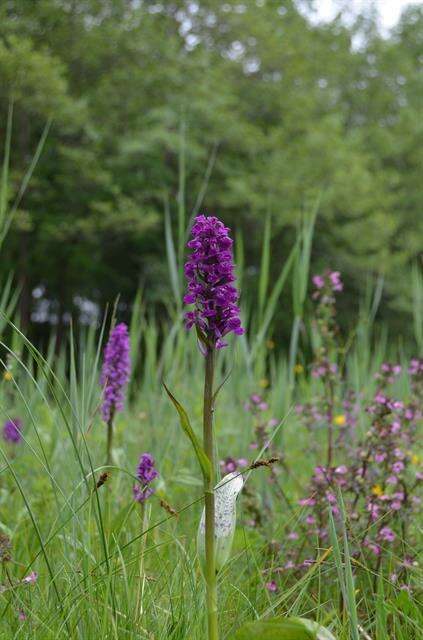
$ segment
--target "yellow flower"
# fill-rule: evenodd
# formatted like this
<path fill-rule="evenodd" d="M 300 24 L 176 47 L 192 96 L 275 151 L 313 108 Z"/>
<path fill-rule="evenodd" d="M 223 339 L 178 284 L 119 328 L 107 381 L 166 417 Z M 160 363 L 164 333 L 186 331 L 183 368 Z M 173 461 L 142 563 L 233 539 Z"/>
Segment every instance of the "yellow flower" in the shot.
<path fill-rule="evenodd" d="M 275 345 L 275 342 L 272 340 L 270 339 L 266 341 L 266 347 L 269 349 L 274 349 Z"/>
<path fill-rule="evenodd" d="M 259 386 L 262 388 L 267 388 L 269 385 L 269 380 L 266 378 L 264 378 L 259 381 Z"/>
<path fill-rule="evenodd" d="M 420 459 L 418 455 L 414 454 L 412 454 L 411 459 L 411 463 L 414 465 L 418 465 L 420 461 Z"/>
<path fill-rule="evenodd" d="M 344 426 L 346 423 L 346 419 L 345 415 L 341 414 L 334 416 L 334 424 L 337 426 Z"/>
<path fill-rule="evenodd" d="M 304 368 L 303 365 L 299 364 L 296 364 L 294 367 L 294 373 L 297 374 L 302 374 L 304 372 Z"/>
<path fill-rule="evenodd" d="M 3 375 L 3 377 L 5 381 L 9 381 L 12 380 L 13 376 L 11 372 L 9 371 L 5 371 Z"/>
<path fill-rule="evenodd" d="M 383 494 L 383 490 L 381 486 L 377 484 L 372 487 L 372 493 L 377 496 L 381 496 Z"/>

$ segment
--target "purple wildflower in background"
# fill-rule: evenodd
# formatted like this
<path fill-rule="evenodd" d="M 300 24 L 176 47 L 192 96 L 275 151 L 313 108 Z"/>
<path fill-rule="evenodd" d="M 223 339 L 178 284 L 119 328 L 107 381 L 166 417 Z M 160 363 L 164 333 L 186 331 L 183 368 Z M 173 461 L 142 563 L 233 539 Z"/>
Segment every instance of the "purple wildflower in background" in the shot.
<path fill-rule="evenodd" d="M 111 331 L 104 353 L 104 361 L 100 379 L 100 383 L 104 390 L 103 395 L 103 402 L 101 411 L 104 422 L 109 422 L 113 417 L 114 413 L 123 409 L 124 397 L 124 389 L 129 379 L 130 373 L 130 347 L 128 329 L 125 323 L 120 323 Z"/>
<path fill-rule="evenodd" d="M 289 540 L 298 540 L 299 538 L 299 534 L 296 532 L 290 532 L 287 537 L 288 537 Z"/>
<path fill-rule="evenodd" d="M 22 438 L 21 432 L 22 428 L 22 420 L 16 418 L 12 420 L 8 420 L 4 423 L 3 430 L 3 437 L 5 441 L 18 444 Z"/>
<path fill-rule="evenodd" d="M 341 280 L 340 272 L 339 271 L 329 272 L 329 279 L 331 283 L 334 292 L 335 291 L 339 291 L 339 292 L 343 290 L 343 284 Z"/>
<path fill-rule="evenodd" d="M 410 367 L 408 368 L 408 372 L 413 376 L 415 376 L 423 374 L 423 358 L 419 359 L 420 358 L 413 358 L 410 363 Z"/>
<path fill-rule="evenodd" d="M 155 462 L 153 456 L 148 453 L 143 453 L 140 457 L 136 472 L 136 476 L 141 484 L 134 485 L 133 490 L 133 494 L 134 500 L 140 503 L 144 503 L 154 492 L 153 488 L 149 486 L 153 480 L 159 476 L 159 474 L 155 467 Z"/>
<path fill-rule="evenodd" d="M 29 575 L 25 576 L 22 580 L 23 583 L 34 584 L 37 582 L 38 577 L 38 573 L 34 571 L 32 571 Z"/>
<path fill-rule="evenodd" d="M 240 469 L 248 467 L 249 463 L 247 459 L 243 458 L 235 459 L 231 457 L 227 457 L 226 459 L 220 461 L 220 467 L 223 475 L 234 472 Z"/>
<path fill-rule="evenodd" d="M 325 283 L 323 276 L 319 275 L 315 275 L 312 277 L 312 281 L 314 285 L 317 289 L 321 289 L 324 287 Z"/>
<path fill-rule="evenodd" d="M 235 472 L 237 468 L 237 461 L 231 457 L 228 457 L 224 460 L 220 460 L 220 465 L 221 469 L 224 474 Z"/>
<path fill-rule="evenodd" d="M 155 463 L 154 459 L 152 455 L 148 453 L 145 453 L 141 455 L 137 469 L 136 475 L 142 484 L 148 484 L 158 476 L 158 472 L 155 468 Z"/>
<path fill-rule="evenodd" d="M 232 332 L 238 335 L 244 334 L 239 315 L 240 311 L 237 305 L 238 293 L 236 288 L 232 284 L 235 280 L 232 248 L 233 242 L 229 235 L 229 230 L 218 218 L 199 215 L 195 220 L 192 230 L 192 237 L 187 246 L 193 250 L 185 266 L 185 272 L 188 282 L 188 292 L 184 299 L 184 304 L 195 304 L 195 309 L 185 314 L 186 326 L 188 330 L 195 325 L 202 331 L 212 347 L 221 348 L 228 345 L 222 340 L 224 336 Z"/>
<path fill-rule="evenodd" d="M 379 537 L 383 540 L 389 542 L 393 542 L 395 539 L 395 533 L 388 527 L 386 526 L 381 529 L 379 533 Z"/>
<path fill-rule="evenodd" d="M 273 579 L 265 584 L 266 589 L 270 592 L 274 593 L 277 592 L 278 589 L 277 584 Z"/>
<path fill-rule="evenodd" d="M 326 304 L 334 302 L 333 294 L 343 291 L 343 284 L 341 279 L 341 275 L 339 271 L 333 271 L 327 270 L 322 274 L 317 274 L 312 277 L 312 282 L 315 288 L 315 290 L 312 297 Z"/>

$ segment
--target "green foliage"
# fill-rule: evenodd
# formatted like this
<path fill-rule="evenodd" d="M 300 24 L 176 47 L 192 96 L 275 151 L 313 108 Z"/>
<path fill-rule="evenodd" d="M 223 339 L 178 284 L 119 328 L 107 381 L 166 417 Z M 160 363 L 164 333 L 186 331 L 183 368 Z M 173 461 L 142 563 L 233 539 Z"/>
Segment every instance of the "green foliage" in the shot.
<path fill-rule="evenodd" d="M 269 620 L 252 622 L 245 625 L 234 635 L 233 640 L 254 640 L 257 638 L 264 640 L 335 640 L 333 635 L 325 628 L 312 621 L 300 618 L 291 618 L 277 617 Z"/>
<path fill-rule="evenodd" d="M 161 384 L 162 375 L 189 406 L 193 425 L 201 419 L 204 360 L 199 354 L 194 336 L 182 331 L 180 319 L 168 327 L 160 340 L 157 322 L 144 316 L 143 301 L 138 298 L 131 327 L 132 353 L 141 353 L 133 374 L 131 400 L 116 418 L 116 463 L 104 485 L 95 487 L 104 469 L 103 453 L 106 433 L 98 411 L 102 390 L 98 383 L 104 328 L 76 329 L 71 342 L 57 349 L 53 335 L 43 356 L 15 326 L 12 338 L 1 337 L 0 407 L 3 419 L 18 416 L 23 420 L 23 441 L 17 445 L 0 440 L 0 532 L 11 538 L 13 561 L 1 566 L 0 603 L 3 636 L 44 640 L 117 637 L 204 640 L 206 625 L 203 582 L 199 571 L 195 542 L 204 496 L 191 443 L 182 433 L 174 409 Z M 408 639 L 423 637 L 423 618 L 420 605 L 421 561 L 418 548 L 413 548 L 414 533 L 402 541 L 414 560 L 404 578 L 410 593 L 391 577 L 391 568 L 375 570 L 375 563 L 367 556 L 351 557 L 349 528 L 337 523 L 339 535 L 322 543 L 315 539 L 316 560 L 309 568 L 284 570 L 273 550 L 274 544 L 286 545 L 287 534 L 298 527 L 305 515 L 298 503 L 316 464 L 322 463 L 321 433 L 308 431 L 291 409 L 274 439 L 283 444 L 284 470 L 277 478 L 290 503 L 281 497 L 276 484 L 268 482 L 270 470 L 265 467 L 245 473 L 246 492 L 238 497 L 238 522 L 231 556 L 219 573 L 219 622 L 222 638 L 240 638 L 254 628 L 254 638 L 275 637 L 275 626 L 267 627 L 274 615 L 285 627 L 276 638 L 286 638 L 288 618 L 291 636 L 324 640 L 353 638 L 351 624 L 357 622 L 360 637 Z M 233 372 L 220 391 L 215 416 L 219 459 L 264 456 L 265 452 L 248 450 L 255 430 L 242 405 L 259 382 L 249 374 L 249 344 L 236 353 Z M 367 432 L 370 418 L 364 409 L 375 392 L 374 374 L 381 360 L 389 359 L 391 346 L 385 340 L 357 341 L 346 355 L 345 386 L 357 385 L 360 398 L 357 432 Z M 144 525 L 139 505 L 132 500 L 133 472 L 142 451 L 153 453 L 160 473 L 156 493 L 146 505 Z M 272 361 L 267 394 L 270 415 L 281 419 L 288 359 L 283 355 Z M 319 382 L 304 372 L 293 391 L 301 402 L 316 396 Z M 263 498 L 259 506 L 266 516 L 261 527 L 250 526 L 249 491 Z M 217 376 L 221 381 L 232 358 L 229 348 L 221 353 Z M 309 533 L 299 528 L 298 548 L 313 542 Z M 277 576 L 278 592 L 270 592 L 265 585 L 273 573 Z M 7 303 L 0 297 L 1 323 L 6 323 Z M 21 582 L 32 570 L 39 574 L 35 584 Z M 162 498 L 179 514 L 163 510 Z M 404 354 L 400 362 L 405 371 L 408 361 Z M 382 550 L 389 565 L 390 549 Z M 137 595 L 142 588 L 142 612 Z M 310 439 L 319 448 L 310 451 Z M 284 564 L 285 550 L 282 546 L 280 558 Z M 372 295 L 367 310 L 374 308 Z M 18 617 L 22 609 L 27 619 Z"/>
<path fill-rule="evenodd" d="M 38 51 L 30 39 L 15 35 L 11 35 L 0 41 L 0 75 L 2 79 L 1 97 L 7 100 L 11 99 L 29 115 L 49 117 L 54 115 L 59 121 L 66 115 L 71 116 L 70 109 L 71 105 L 64 76 L 65 69 L 60 60 L 44 49 Z"/>
<path fill-rule="evenodd" d="M 304 210 L 322 193 L 311 258 L 313 271 L 329 266 L 341 270 L 348 285 L 343 319 L 347 325 L 353 297 L 368 274 L 385 276 L 384 293 L 395 329 L 409 322 L 413 299 L 409 282 L 410 264 L 419 263 L 423 233 L 421 211 L 422 124 L 420 115 L 423 86 L 418 62 L 422 49 L 423 11 L 419 5 L 406 11 L 390 38 L 379 37 L 371 16 L 346 27 L 340 20 L 312 27 L 292 0 L 260 3 L 250 0 L 239 5 L 212 0 L 195 4 L 180 0 L 169 3 L 80 0 L 41 0 L 37 2 L 9 1 L 0 5 L 0 121 L 7 138 L 7 109 L 14 99 L 11 164 L 13 174 L 7 200 L 12 200 L 47 121 L 54 120 L 31 187 L 21 200 L 8 239 L 2 270 L 16 269 L 24 290 L 23 319 L 29 320 L 31 288 L 43 284 L 61 324 L 67 312 L 74 312 L 76 294 L 102 304 L 121 294 L 123 304 L 129 304 L 140 284 L 145 284 L 145 302 L 155 303 L 171 292 L 180 297 L 184 239 L 191 215 L 201 209 L 218 214 L 244 234 L 247 274 L 242 285 L 245 302 L 256 304 L 254 293 L 258 288 L 258 322 L 264 322 L 268 285 L 276 279 Z M 173 279 L 165 284 L 164 230 Z M 281 327 L 291 309 L 279 309 Z M 353 37 L 360 38 L 360 47 L 350 47 Z"/>
<path fill-rule="evenodd" d="M 359 640 L 359 635 L 357 615 L 357 607 L 356 603 L 354 581 L 351 566 L 351 557 L 349 548 L 345 521 L 346 517 L 344 505 L 341 493 L 338 490 L 338 498 L 341 509 L 341 519 L 343 542 L 343 550 L 344 554 L 342 559 L 340 547 L 337 537 L 335 525 L 331 509 L 328 510 L 329 518 L 329 527 L 331 542 L 333 547 L 335 560 L 339 583 L 344 601 L 349 615 L 350 635 L 353 640 Z"/>

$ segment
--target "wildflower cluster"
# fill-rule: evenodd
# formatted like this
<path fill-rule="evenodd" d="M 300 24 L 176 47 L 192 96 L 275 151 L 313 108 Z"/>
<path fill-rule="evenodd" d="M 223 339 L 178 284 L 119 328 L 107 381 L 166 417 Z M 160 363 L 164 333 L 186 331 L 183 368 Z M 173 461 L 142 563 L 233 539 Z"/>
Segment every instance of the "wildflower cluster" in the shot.
<path fill-rule="evenodd" d="M 150 486 L 153 480 L 157 478 L 159 474 L 155 467 L 155 462 L 153 456 L 148 453 L 143 453 L 140 457 L 136 472 L 136 476 L 140 483 L 133 486 L 133 497 L 136 502 L 143 503 L 155 492 L 154 488 Z"/>
<path fill-rule="evenodd" d="M 195 220 L 192 230 L 192 238 L 188 243 L 188 247 L 193 250 L 185 266 L 185 272 L 188 282 L 188 292 L 183 299 L 186 304 L 195 304 L 195 310 L 185 313 L 186 325 L 189 330 L 194 325 L 200 330 L 211 347 L 219 349 L 228 345 L 223 339 L 230 332 L 240 335 L 244 332 L 239 316 L 240 311 L 237 305 L 238 293 L 236 287 L 231 284 L 235 282 L 232 248 L 233 241 L 229 236 L 229 230 L 218 218 L 199 215 Z"/>
<path fill-rule="evenodd" d="M 113 329 L 111 333 L 105 349 L 103 366 L 100 379 L 100 384 L 103 389 L 103 400 L 101 411 L 103 420 L 107 423 L 113 420 L 114 414 L 123 409 L 125 387 L 129 379 L 130 373 L 130 347 L 128 329 L 125 323 L 120 323 Z"/>
<path fill-rule="evenodd" d="M 316 274 L 312 278 L 312 282 L 315 288 L 315 290 L 312 295 L 313 299 L 317 300 L 326 304 L 332 303 L 333 300 L 336 293 L 343 291 L 343 285 L 339 271 L 333 271 L 327 270 L 321 275 Z"/>
<path fill-rule="evenodd" d="M 359 496 L 365 494 L 366 509 L 371 527 L 371 534 L 365 538 L 364 543 L 378 556 L 381 551 L 381 545 L 385 542 L 393 542 L 397 535 L 388 523 L 400 530 L 401 539 L 405 537 L 408 526 L 413 513 L 420 506 L 420 499 L 415 493 L 416 486 L 423 478 L 423 474 L 418 466 L 419 458 L 412 452 L 417 423 L 421 418 L 421 413 L 414 398 L 407 404 L 388 395 L 387 388 L 401 372 L 401 366 L 383 363 L 377 376 L 379 386 L 371 404 L 366 409 L 371 418 L 372 423 L 365 440 L 359 447 L 360 462 L 352 466 L 353 479 L 351 488 L 356 497 L 354 503 L 358 502 Z"/>
<path fill-rule="evenodd" d="M 312 294 L 312 298 L 316 303 L 316 323 L 320 341 L 320 351 L 317 366 L 313 371 L 316 377 L 320 377 L 336 373 L 335 366 L 331 361 L 331 352 L 334 345 L 333 343 L 338 332 L 338 328 L 336 322 L 336 294 L 342 292 L 343 285 L 339 271 L 327 271 L 322 275 L 315 275 L 312 279 L 314 290 Z"/>
<path fill-rule="evenodd" d="M 382 548 L 387 547 L 391 548 L 393 558 L 398 558 L 394 573 L 396 581 L 401 576 L 405 579 L 406 570 L 412 559 L 402 551 L 402 541 L 409 538 L 409 525 L 420 508 L 421 499 L 416 493 L 423 480 L 423 470 L 418 457 L 413 452 L 416 427 L 422 416 L 415 397 L 407 403 L 396 399 L 388 393 L 389 387 L 401 372 L 401 366 L 384 363 L 376 376 L 378 387 L 366 410 L 371 420 L 371 424 L 363 439 L 352 448 L 341 447 L 340 452 L 353 463 L 329 467 L 317 466 L 311 479 L 307 495 L 298 502 L 304 509 L 301 524 L 307 531 L 308 539 L 319 539 L 319 546 L 328 539 L 327 510 L 331 509 L 336 521 L 339 516 L 339 508 L 337 498 L 337 487 L 342 490 L 349 520 L 353 529 L 351 540 L 355 557 L 368 552 L 370 561 L 374 556 L 378 567 L 382 560 Z M 297 550 L 291 546 L 286 553 L 289 568 L 299 568 L 305 565 L 300 556 L 307 550 Z M 408 370 L 412 387 L 416 387 L 417 378 L 422 372 L 414 359 Z M 288 539 L 296 540 L 299 536 L 293 531 Z"/>
<path fill-rule="evenodd" d="M 369 424 L 367 431 L 359 439 L 356 428 L 359 405 L 363 403 L 363 395 L 344 388 L 342 373 L 337 366 L 338 345 L 335 318 L 335 294 L 343 288 L 338 272 L 328 272 L 323 276 L 314 276 L 318 340 L 311 372 L 313 377 L 323 383 L 318 387 L 319 395 L 310 402 L 296 406 L 297 414 L 311 434 L 318 428 L 328 431 L 328 454 L 325 461 L 315 467 L 306 491 L 299 501 L 300 513 L 298 525 L 286 533 L 283 544 L 276 544 L 276 552 L 272 559 L 272 569 L 266 573 L 268 591 L 274 591 L 278 589 L 277 575 L 286 571 L 300 572 L 307 569 L 316 561 L 316 549 L 329 545 L 329 510 L 336 524 L 341 516 L 337 493 L 342 493 L 350 529 L 350 545 L 354 556 L 365 560 L 364 564 L 373 565 L 375 571 L 389 569 L 391 579 L 401 588 L 409 588 L 408 571 L 415 561 L 404 549 L 404 539 L 408 548 L 413 548 L 411 524 L 420 508 L 421 500 L 417 493 L 423 480 L 423 470 L 419 459 L 413 451 L 417 424 L 422 417 L 418 402 L 423 390 L 423 360 L 414 357 L 405 371 L 399 364 L 383 363 L 375 376 L 377 387 L 366 408 Z M 411 394 L 407 401 L 397 398 L 393 391 L 400 375 L 408 375 Z M 279 559 L 279 554 L 284 558 L 280 567 L 274 557 Z"/>

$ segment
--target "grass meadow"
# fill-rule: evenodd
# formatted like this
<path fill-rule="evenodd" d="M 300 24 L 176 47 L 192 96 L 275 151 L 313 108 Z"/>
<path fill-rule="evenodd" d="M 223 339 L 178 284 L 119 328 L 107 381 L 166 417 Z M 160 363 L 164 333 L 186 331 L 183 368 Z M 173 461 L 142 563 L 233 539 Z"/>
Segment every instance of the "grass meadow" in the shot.
<path fill-rule="evenodd" d="M 313 373 L 321 355 L 327 327 L 333 326 L 335 303 L 321 317 L 313 299 L 309 265 L 315 214 L 305 217 L 292 250 L 280 266 L 280 277 L 270 282 L 270 220 L 266 221 L 258 291 L 241 305 L 246 334 L 230 340 L 230 346 L 219 353 L 215 385 L 224 382 L 217 397 L 215 415 L 215 447 L 222 471 L 239 468 L 246 481 L 238 500 L 236 530 L 230 559 L 218 575 L 220 637 L 231 639 L 245 622 L 280 616 L 304 616 L 325 626 L 339 640 L 416 640 L 423 637 L 423 616 L 419 602 L 421 595 L 421 511 L 419 507 L 419 398 L 421 403 L 421 375 L 409 373 L 422 346 L 421 281 L 416 273 L 410 283 L 415 295 L 414 321 L 406 340 L 388 334 L 382 324 L 374 325 L 381 293 L 379 284 L 368 286 L 348 335 L 340 336 L 331 330 L 328 352 L 336 366 L 331 379 Z M 203 487 L 199 465 L 162 384 L 163 380 L 187 410 L 195 433 L 201 430 L 204 363 L 193 334 L 184 329 L 182 301 L 184 245 L 191 221 L 180 211 L 179 242 L 173 238 L 170 215 L 166 214 L 166 256 L 174 298 L 164 301 L 169 318 L 159 319 L 144 305 L 142 291 L 134 302 L 129 326 L 132 369 L 124 410 L 116 415 L 112 465 L 106 466 L 106 427 L 101 419 L 102 390 L 99 381 L 104 346 L 111 322 L 119 319 L 119 302 L 106 312 L 101 326 L 70 327 L 68 339 L 57 353 L 54 332 L 42 354 L 20 331 L 13 278 L 3 285 L 1 301 L 1 359 L 0 406 L 3 422 L 21 419 L 20 442 L 1 440 L 0 487 L 0 638 L 45 640 L 67 638 L 83 640 L 98 638 L 166 640 L 201 639 L 206 637 L 205 587 L 196 550 L 197 530 L 203 504 Z M 403 418 L 402 430 L 414 430 L 400 456 L 396 483 L 401 483 L 403 497 L 393 501 L 399 486 L 389 489 L 388 469 L 376 470 L 370 491 L 377 498 L 388 495 L 390 506 L 368 521 L 369 497 L 358 485 L 352 507 L 348 486 L 327 499 L 338 506 L 332 511 L 320 507 L 321 529 L 316 531 L 309 486 L 316 468 L 326 463 L 328 431 L 332 431 L 332 473 L 342 474 L 359 462 L 361 441 L 377 448 L 371 429 L 379 424 L 370 408 L 381 388 L 380 370 L 395 362 L 395 377 L 382 380 L 401 412 L 409 402 L 414 406 L 413 418 Z M 132 497 L 136 466 L 141 452 L 152 452 L 160 475 L 144 510 Z M 273 338 L 278 309 L 288 298 L 294 306 L 290 344 L 279 345 Z M 243 280 L 242 236 L 236 235 L 236 260 L 241 291 Z M 248 465 L 271 455 L 277 460 L 249 471 Z M 3 197 L 2 223 L 7 229 L 8 215 Z M 317 405 L 327 408 L 316 416 Z M 373 452 L 365 459 L 373 465 Z"/>
<path fill-rule="evenodd" d="M 126 409 L 115 420 L 114 464 L 105 469 L 105 427 L 97 413 L 102 398 L 99 383 L 102 329 L 91 329 L 71 339 L 59 355 L 54 353 L 54 339 L 44 357 L 29 343 L 14 324 L 7 329 L 8 342 L 2 342 L 4 375 L 1 384 L 1 406 L 4 420 L 19 416 L 24 423 L 22 443 L 2 443 L 0 528 L 12 543 L 11 560 L 2 564 L 1 631 L 3 638 L 205 638 L 204 586 L 196 554 L 196 532 L 202 505 L 202 486 L 197 462 L 162 386 L 162 377 L 188 411 L 195 428 L 201 423 L 203 364 L 192 335 L 186 333 L 180 318 L 162 327 L 146 314 L 139 299 L 134 308 L 131 330 L 133 372 Z M 304 513 L 297 501 L 303 497 L 309 478 L 324 452 L 324 430 L 308 431 L 295 410 L 295 403 L 308 401 L 322 393 L 321 382 L 310 376 L 305 364 L 292 378 L 292 365 L 264 335 L 260 342 L 243 337 L 219 357 L 218 381 L 230 374 L 219 395 L 215 417 L 217 457 L 254 460 L 260 452 L 249 449 L 254 439 L 253 418 L 243 407 L 252 392 L 261 393 L 269 406 L 265 413 L 279 421 L 272 434 L 272 444 L 283 457 L 283 465 L 273 465 L 286 501 L 270 481 L 268 468 L 253 470 L 245 486 L 253 492 L 262 516 L 260 526 L 249 526 L 250 516 L 242 494 L 238 505 L 238 522 L 231 559 L 219 576 L 219 616 L 223 637 L 230 638 L 242 622 L 276 614 L 303 615 L 322 622 L 339 638 L 409 639 L 423 637 L 423 621 L 417 598 L 421 570 L 415 562 L 406 576 L 411 591 L 398 588 L 383 571 L 352 557 L 351 566 L 357 583 L 352 593 L 357 619 L 355 634 L 347 603 L 342 603 L 341 595 L 349 546 L 348 518 L 344 547 L 341 535 L 339 557 L 329 542 L 320 549 L 314 540 L 317 561 L 305 571 L 278 572 L 277 591 L 269 591 L 266 570 L 282 561 L 287 530 L 295 530 Z M 393 347 L 384 338 L 372 339 L 372 322 L 363 312 L 344 358 L 343 373 L 335 391 L 339 404 L 347 387 L 360 397 L 355 437 L 366 432 L 370 420 L 364 409 L 376 388 L 374 375 Z M 153 453 L 160 473 L 155 496 L 148 502 L 143 519 L 131 495 L 137 458 L 145 450 Z M 403 544 L 416 559 L 417 533 L 422 521 L 415 519 Z M 410 392 L 406 373 L 395 382 L 399 396 L 406 397 Z M 20 582 L 33 571 L 39 574 L 35 584 Z M 111 473 L 103 487 L 95 484 L 104 471 Z M 172 515 L 159 505 L 163 498 L 178 514 Z M 279 558 L 272 557 L 271 544 L 280 545 Z M 401 364 L 408 367 L 405 353 Z"/>

